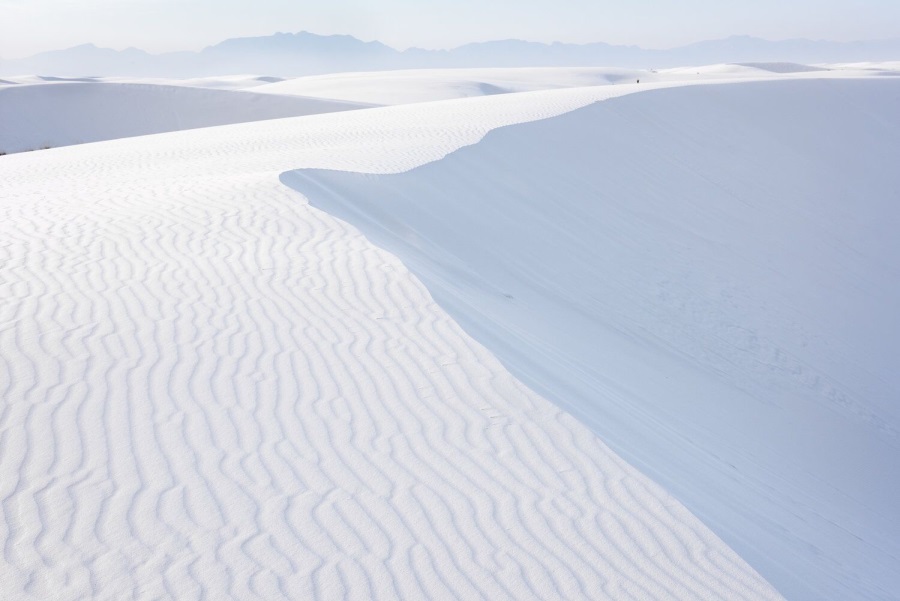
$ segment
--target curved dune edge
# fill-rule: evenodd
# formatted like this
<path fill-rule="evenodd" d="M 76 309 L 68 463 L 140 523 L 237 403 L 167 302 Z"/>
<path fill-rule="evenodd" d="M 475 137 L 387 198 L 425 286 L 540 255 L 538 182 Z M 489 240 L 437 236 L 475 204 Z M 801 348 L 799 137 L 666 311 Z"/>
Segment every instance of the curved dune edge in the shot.
<path fill-rule="evenodd" d="M 900 126 L 894 106 L 900 82 L 876 78 L 863 80 L 812 80 L 669 89 L 597 104 L 550 120 L 493 131 L 481 143 L 400 175 L 380 176 L 313 170 L 286 172 L 281 180 L 308 197 L 313 205 L 352 224 L 376 244 L 395 254 L 423 281 L 440 305 L 526 384 L 576 416 L 624 456 L 670 490 L 791 599 L 888 599 L 900 582 L 896 494 L 900 473 L 896 460 L 900 417 L 895 402 L 900 386 L 893 360 L 898 354 L 896 266 L 900 253 L 895 234 L 900 218 L 894 199 L 900 178 L 889 162 L 900 153 Z"/>
<path fill-rule="evenodd" d="M 203 127 L 391 105 L 543 90 L 636 83 L 685 85 L 741 79 L 849 78 L 898 75 L 896 63 L 877 63 L 814 66 L 786 63 L 708 65 L 659 70 L 591 67 L 421 69 L 379 72 L 340 73 L 287 79 L 262 75 L 240 75 L 179 79 L 112 77 L 64 77 L 33 75 L 0 78 L 0 113 L 16 117 L 0 121 L 0 154 L 5 154 Z"/>
<path fill-rule="evenodd" d="M 0 395 L 4 400 L 0 414 L 0 591 L 5 599 L 226 598 L 588 598 L 777 599 L 778 593 L 673 498 L 617 457 L 575 420 L 525 388 L 446 314 L 399 261 L 338 220 L 303 203 L 275 175 L 300 166 L 397 172 L 445 155 L 500 125 L 546 117 L 610 96 L 611 90 L 569 90 L 228 126 L 5 157 L 0 166 L 0 276 Z"/>

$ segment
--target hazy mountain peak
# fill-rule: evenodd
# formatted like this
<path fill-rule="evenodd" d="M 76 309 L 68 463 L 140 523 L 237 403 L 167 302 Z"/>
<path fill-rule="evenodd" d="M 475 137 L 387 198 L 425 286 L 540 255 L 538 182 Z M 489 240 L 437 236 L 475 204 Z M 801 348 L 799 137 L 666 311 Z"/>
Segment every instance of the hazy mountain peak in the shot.
<path fill-rule="evenodd" d="M 100 75 L 187 77 L 256 72 L 282 76 L 295 76 L 334 72 L 446 67 L 615 66 L 621 67 L 658 68 L 717 63 L 812 63 L 896 60 L 900 57 L 900 39 L 845 43 L 799 39 L 772 41 L 746 35 L 736 35 L 665 50 L 650 50 L 635 46 L 613 45 L 602 42 L 577 44 L 555 41 L 549 44 L 518 39 L 497 40 L 469 43 L 450 50 L 411 48 L 401 52 L 378 41 L 363 41 L 349 35 L 322 35 L 306 31 L 228 39 L 197 52 L 183 52 L 153 55 L 136 48 L 118 51 L 88 43 L 67 49 L 42 53 L 25 59 L 0 61 L 0 75 L 44 73 L 62 76 L 79 76 L 89 73 Z"/>

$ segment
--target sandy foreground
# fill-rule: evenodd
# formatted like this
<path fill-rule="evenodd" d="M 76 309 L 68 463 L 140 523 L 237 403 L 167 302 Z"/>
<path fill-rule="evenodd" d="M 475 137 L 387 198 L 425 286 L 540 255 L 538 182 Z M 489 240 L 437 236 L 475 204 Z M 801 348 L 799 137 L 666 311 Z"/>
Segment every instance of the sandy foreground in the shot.
<path fill-rule="evenodd" d="M 815 71 L 620 83 L 507 93 L 360 109 L 387 100 L 359 93 L 330 100 L 300 94 L 271 110 L 338 111 L 85 144 L 0 157 L 0 541 L 0 593 L 10 599 L 304 598 L 779 599 L 759 570 L 789 598 L 882 598 L 898 580 L 889 497 L 899 487 L 895 465 L 882 459 L 871 472 L 847 476 L 878 454 L 897 452 L 897 411 L 885 399 L 899 390 L 888 361 L 896 286 L 876 285 L 893 274 L 891 176 L 876 177 L 897 145 L 898 124 L 890 108 L 900 83 L 868 65 L 843 76 Z M 851 222 L 834 194 L 818 214 L 811 245 L 842 224 L 863 228 L 877 213 L 882 223 L 820 255 L 843 264 L 841 286 L 858 286 L 854 302 L 881 320 L 882 330 L 855 337 L 834 326 L 827 304 L 812 302 L 810 319 L 797 318 L 795 301 L 822 292 L 820 272 L 800 264 L 769 277 L 754 259 L 766 222 L 737 207 L 790 191 L 806 202 L 808 189 L 738 170 L 700 190 L 698 162 L 728 153 L 728 140 L 754 151 L 779 150 L 798 166 L 824 142 L 809 135 L 841 109 L 866 107 L 841 136 L 870 151 L 838 184 L 860 184 L 863 220 Z M 578 253 L 593 235 L 659 241 L 658 231 L 688 231 L 694 236 L 665 238 L 662 246 L 698 242 L 701 255 L 669 254 L 707 275 L 698 282 L 671 266 L 649 267 L 615 242 L 619 262 Z M 625 199 L 626 186 L 604 196 L 594 141 L 602 137 L 622 174 L 650 143 L 655 152 L 632 176 L 637 200 L 698 202 L 687 214 L 641 204 L 578 212 L 578 201 Z M 845 99 L 766 146 L 795 119 L 785 112 L 770 129 L 758 126 L 786 87 L 796 107 L 826 96 Z M 35 83 L 24 80 L 0 88 L 56 90 L 107 86 L 113 97 L 153 83 Z M 668 269 L 670 294 L 695 306 L 646 301 L 640 276 Z M 745 268 L 765 293 L 722 300 L 728 273 Z M 846 464 L 805 455 L 826 435 L 848 449 Z M 756 183 L 751 193 L 726 206 L 701 204 L 734 183 Z M 522 259 L 529 239 L 570 240 L 543 255 Z M 447 74 L 432 73 L 414 99 L 447 91 Z M 809 221 L 774 205 L 758 204 L 795 231 Z M 790 358 L 760 378 L 757 358 L 790 351 Z M 736 114 L 745 139 L 714 135 Z M 822 150 L 808 173 L 847 156 Z M 784 440 L 802 419 L 812 428 L 793 446 Z M 682 192 L 652 195 L 646 190 L 673 180 Z M 738 353 L 749 329 L 763 342 Z M 665 146 L 711 121 L 683 146 Z M 246 91 L 190 88 L 192 93 L 252 94 Z M 524 75 L 494 73 L 493 86 Z M 764 311 L 748 310 L 743 300 L 770 303 Z M 534 289 L 550 283 L 563 302 Z M 817 516 L 832 526 L 796 527 Z M 221 96 L 223 119 L 238 110 Z M 78 142 L 61 126 L 57 143 Z M 257 80 L 254 90 L 291 84 Z M 556 178 L 526 177 L 543 166 Z M 779 461 L 781 450 L 799 451 L 795 460 Z M 700 292 L 716 285 L 714 306 Z M 589 302 L 597 294 L 615 295 L 617 301 Z M 213 87 L 248 88 L 239 79 Z"/>

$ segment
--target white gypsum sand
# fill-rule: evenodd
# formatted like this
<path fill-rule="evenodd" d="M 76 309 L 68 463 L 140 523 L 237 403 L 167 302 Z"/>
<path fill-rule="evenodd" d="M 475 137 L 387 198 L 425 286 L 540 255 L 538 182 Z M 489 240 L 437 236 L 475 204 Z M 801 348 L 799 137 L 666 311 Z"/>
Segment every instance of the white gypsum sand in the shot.
<path fill-rule="evenodd" d="M 201 127 L 387 105 L 551 89 L 636 83 L 696 83 L 746 79 L 847 78 L 898 74 L 895 63 L 808 66 L 789 63 L 728 64 L 660 70 L 609 68 L 558 68 L 437 69 L 347 73 L 286 79 L 256 75 L 178 79 L 110 77 L 82 77 L 24 76 L 0 78 L 0 114 L 10 116 L 0 121 L 0 153 L 9 153 Z"/>
<path fill-rule="evenodd" d="M 0 152 L 11 153 L 158 133 L 244 122 L 356 109 L 366 105 L 348 102 L 254 93 L 224 89 L 205 89 L 154 83 L 113 83 L 98 81 L 52 81 L 48 82 L 0 85 Z"/>
<path fill-rule="evenodd" d="M 319 207 L 357 226 L 369 239 L 398 256 L 428 287 L 437 302 L 527 384 L 588 424 L 622 455 L 671 490 L 791 599 L 890 599 L 900 587 L 900 518 L 895 505 L 900 490 L 898 380 L 900 278 L 900 175 L 895 164 L 900 153 L 900 79 L 878 76 L 870 79 L 783 81 L 668 89 L 614 99 L 554 119 L 491 132 L 482 143 L 401 175 L 381 176 L 302 170 L 283 177 Z"/>
<path fill-rule="evenodd" d="M 485 68 L 408 70 L 382 72 L 341 73 L 293 78 L 254 87 L 253 92 L 288 94 L 388 105 L 561 88 L 642 83 L 689 83 L 759 79 L 774 79 L 871 77 L 875 75 L 897 75 L 896 65 L 892 63 L 874 63 L 860 66 L 844 65 L 833 68 L 828 65 L 811 66 L 792 63 L 750 63 L 746 64 L 725 64 L 657 70 L 601 67 Z"/>
<path fill-rule="evenodd" d="M 621 87 L 532 93 L 331 114 L 211 128 L 6 156 L 0 159 L 0 514 L 0 594 L 5 599 L 305 598 L 774 599 L 778 594 L 676 500 L 609 451 L 587 428 L 519 383 L 444 312 L 400 261 L 336 219 L 313 208 L 278 180 L 281 172 L 307 167 L 387 173 L 405 171 L 477 141 L 493 127 L 547 117 L 632 89 Z"/>

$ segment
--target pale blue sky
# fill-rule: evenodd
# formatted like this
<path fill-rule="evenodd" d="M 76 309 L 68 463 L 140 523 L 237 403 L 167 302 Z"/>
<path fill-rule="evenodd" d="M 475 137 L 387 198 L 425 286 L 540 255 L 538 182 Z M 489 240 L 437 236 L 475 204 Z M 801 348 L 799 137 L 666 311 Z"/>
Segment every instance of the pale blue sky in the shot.
<path fill-rule="evenodd" d="M 336 0 L 330 2 L 291 0 L 0 0 L 0 57 L 15 58 L 45 50 L 62 48 L 88 42 L 119 49 L 132 46 L 155 52 L 199 49 L 227 38 L 306 30 L 321 34 L 346 33 L 367 40 L 377 39 L 400 49 L 410 46 L 446 48 L 472 41 L 509 38 L 549 41 L 583 42 L 598 41 L 663 48 L 736 34 L 748 34 L 771 39 L 802 37 L 840 41 L 900 37 L 900 0 L 759 0 L 740 2 L 713 0 L 539 0 Z"/>

